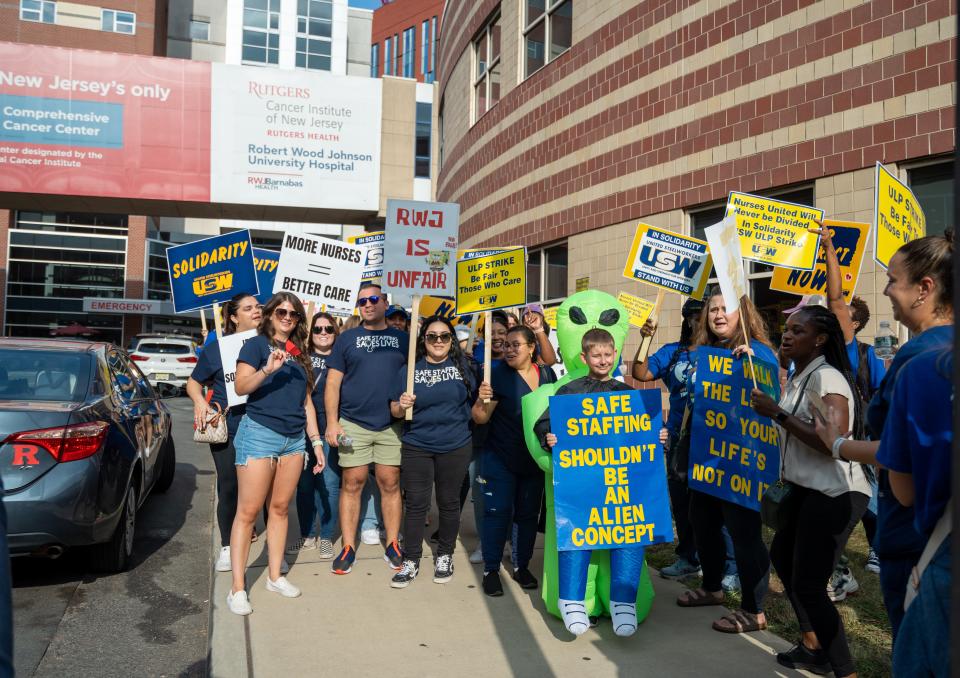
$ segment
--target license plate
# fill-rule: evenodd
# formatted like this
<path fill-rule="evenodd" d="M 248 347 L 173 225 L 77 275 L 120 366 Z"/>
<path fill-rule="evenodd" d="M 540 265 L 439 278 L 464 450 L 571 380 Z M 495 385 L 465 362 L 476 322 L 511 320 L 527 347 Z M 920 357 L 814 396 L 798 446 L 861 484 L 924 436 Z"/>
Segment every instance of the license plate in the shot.
<path fill-rule="evenodd" d="M 159 381 L 171 379 L 172 375 L 168 373 L 154 373 L 153 375 L 154 379 Z"/>

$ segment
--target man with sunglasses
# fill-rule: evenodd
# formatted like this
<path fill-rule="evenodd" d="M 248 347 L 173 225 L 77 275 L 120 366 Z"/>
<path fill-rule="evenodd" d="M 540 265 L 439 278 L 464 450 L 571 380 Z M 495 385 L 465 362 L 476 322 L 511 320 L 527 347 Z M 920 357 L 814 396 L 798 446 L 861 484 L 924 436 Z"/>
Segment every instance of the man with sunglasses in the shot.
<path fill-rule="evenodd" d="M 399 484 L 401 457 L 399 425 L 391 416 L 390 401 L 393 386 L 392 378 L 406 363 L 409 338 L 407 334 L 387 325 L 385 320 L 386 298 L 377 284 L 365 283 L 358 293 L 357 307 L 363 323 L 358 327 L 344 332 L 337 341 L 327 362 L 328 374 L 324 397 L 327 420 L 326 438 L 330 446 L 339 446 L 339 462 L 343 472 L 340 499 L 340 515 L 343 549 L 330 567 L 335 574 L 348 574 L 356 557 L 356 540 L 362 491 L 367 479 L 369 463 L 375 464 L 375 476 L 381 495 L 381 505 L 387 541 L 384 558 L 391 568 L 397 570 L 403 566 L 403 555 L 398 543 L 402 506 Z M 352 439 L 348 445 L 344 438 Z"/>

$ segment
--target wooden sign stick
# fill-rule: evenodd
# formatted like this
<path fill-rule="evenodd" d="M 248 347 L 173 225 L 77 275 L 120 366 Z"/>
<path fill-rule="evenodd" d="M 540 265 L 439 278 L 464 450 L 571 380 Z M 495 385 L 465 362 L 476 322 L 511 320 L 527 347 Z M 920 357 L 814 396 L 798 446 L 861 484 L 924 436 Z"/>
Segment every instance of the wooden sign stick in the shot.
<path fill-rule="evenodd" d="M 750 366 L 751 378 L 753 383 L 754 389 L 758 388 L 755 376 L 755 371 L 751 353 L 750 350 L 750 339 L 743 319 L 743 315 L 741 312 L 740 319 L 740 324 L 745 343 L 748 349 L 747 354 L 748 362 Z M 741 298 L 741 305 L 743 299 L 747 297 L 745 296 Z"/>
<path fill-rule="evenodd" d="M 203 331 L 204 335 L 207 335 L 208 329 L 205 314 L 205 309 L 201 308 L 200 311 L 200 315 L 201 327 Z"/>
<path fill-rule="evenodd" d="M 309 335 L 312 333 L 312 322 L 315 312 L 315 301 L 311 301 L 307 303 L 306 316 L 305 320 L 308 334 L 307 344 L 311 351 L 312 349 L 312 340 Z"/>
<path fill-rule="evenodd" d="M 222 313 L 220 305 L 217 303 L 213 303 L 213 314 L 216 331 L 216 333 L 218 340 L 222 339 L 222 334 L 223 330 L 222 325 Z"/>
<path fill-rule="evenodd" d="M 476 339 L 476 328 L 479 322 L 480 313 L 475 313 L 468 324 L 469 334 L 467 342 L 466 353 L 468 356 L 473 354 L 474 347 Z"/>
<path fill-rule="evenodd" d="M 659 315 L 665 296 L 665 290 L 659 289 L 657 295 L 655 305 L 648 319 L 655 325 L 657 324 Z M 640 363 L 645 362 L 648 356 L 652 342 L 653 336 L 644 336 L 641 341 L 640 349 L 637 355 L 637 359 Z"/>
<path fill-rule="evenodd" d="M 414 379 L 416 356 L 418 330 L 419 318 L 420 295 L 414 295 L 412 303 L 412 315 L 410 323 L 410 338 L 408 347 L 406 392 L 410 394 L 414 394 Z M 412 421 L 413 417 L 413 406 L 405 411 L 405 421 Z"/>
<path fill-rule="evenodd" d="M 492 342 L 492 313 L 487 310 L 484 314 L 484 381 L 489 384 L 491 379 Z M 491 401 L 488 399 L 483 399 L 485 404 Z"/>

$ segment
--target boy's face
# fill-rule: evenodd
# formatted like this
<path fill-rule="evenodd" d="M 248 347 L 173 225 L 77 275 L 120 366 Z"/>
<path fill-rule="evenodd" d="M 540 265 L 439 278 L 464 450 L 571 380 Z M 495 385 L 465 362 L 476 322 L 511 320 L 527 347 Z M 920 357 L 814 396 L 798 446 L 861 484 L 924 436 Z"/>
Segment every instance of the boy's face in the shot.
<path fill-rule="evenodd" d="M 616 355 L 615 346 L 602 344 L 593 346 L 586 352 L 581 352 L 581 358 L 588 368 L 592 377 L 599 378 L 605 378 L 609 376 L 614 366 Z"/>

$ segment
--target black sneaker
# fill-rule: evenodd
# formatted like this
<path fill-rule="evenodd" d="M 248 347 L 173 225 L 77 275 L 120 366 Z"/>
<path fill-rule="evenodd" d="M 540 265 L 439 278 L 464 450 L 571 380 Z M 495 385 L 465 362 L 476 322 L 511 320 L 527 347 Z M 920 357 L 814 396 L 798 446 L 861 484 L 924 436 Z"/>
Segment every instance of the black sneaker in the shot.
<path fill-rule="evenodd" d="M 393 577 L 390 585 L 394 588 L 405 588 L 416 578 L 419 572 L 419 568 L 418 563 L 412 560 L 404 560 L 400 569 Z"/>
<path fill-rule="evenodd" d="M 395 570 L 401 570 L 404 564 L 404 559 L 403 552 L 396 540 L 387 545 L 384 555 L 384 559 L 391 568 Z"/>
<path fill-rule="evenodd" d="M 786 653 L 777 653 L 776 658 L 779 664 L 788 668 L 800 670 L 805 670 L 818 675 L 824 675 L 830 673 L 832 669 L 823 649 L 811 650 L 805 647 L 801 641 L 796 646 Z"/>
<path fill-rule="evenodd" d="M 350 573 L 356 557 L 356 552 L 352 546 L 345 546 L 330 566 L 333 573 L 343 575 Z"/>
<path fill-rule="evenodd" d="M 498 597 L 503 595 L 503 589 L 498 570 L 484 574 L 482 585 L 485 594 L 492 597 Z"/>
<path fill-rule="evenodd" d="M 536 589 L 538 586 L 538 581 L 526 567 L 515 570 L 512 578 L 524 589 Z"/>
<path fill-rule="evenodd" d="M 435 563 L 435 569 L 433 579 L 434 583 L 446 583 L 452 579 L 454 572 L 454 568 L 451 555 L 447 554 L 437 555 Z"/>

